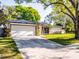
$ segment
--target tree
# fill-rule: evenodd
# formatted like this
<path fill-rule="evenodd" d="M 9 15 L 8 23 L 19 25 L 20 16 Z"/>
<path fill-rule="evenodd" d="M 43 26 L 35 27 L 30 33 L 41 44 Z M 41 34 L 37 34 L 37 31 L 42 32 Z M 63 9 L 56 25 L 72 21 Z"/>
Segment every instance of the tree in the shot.
<path fill-rule="evenodd" d="M 74 23 L 75 31 L 75 38 L 79 38 L 79 0 L 59 0 L 61 1 L 57 0 L 47 0 L 49 1 L 45 0 L 47 1 L 41 0 L 42 4 L 43 2 L 45 6 L 48 7 L 50 5 L 52 5 L 56 8 L 54 10 L 58 11 L 58 12 L 63 15 L 64 13 L 65 14 L 71 18 Z M 47 4 L 47 2 L 48 2 L 48 3 Z M 62 13 L 63 13 L 63 14 L 62 14 Z"/>
<path fill-rule="evenodd" d="M 79 38 L 79 0 L 38 0 L 41 2 L 47 7 L 51 5 L 53 8 L 53 10 L 58 12 L 59 13 L 63 15 L 64 14 L 68 16 L 71 18 L 74 23 L 75 31 L 75 38 Z M 63 14 L 62 14 L 62 13 L 63 13 Z"/>
<path fill-rule="evenodd" d="M 40 16 L 38 12 L 34 9 L 31 7 L 18 6 L 16 6 L 16 13 L 18 14 L 17 19 L 20 19 L 29 20 L 34 22 L 38 22 L 40 20 Z"/>
<path fill-rule="evenodd" d="M 15 7 L 16 6 L 5 6 L 5 12 L 7 15 L 6 19 L 9 20 L 16 20 L 18 15 L 16 12 Z"/>
<path fill-rule="evenodd" d="M 15 19 L 23 20 L 21 19 L 25 20 L 29 20 L 34 22 L 38 22 L 40 20 L 40 16 L 38 12 L 39 11 L 37 11 L 31 7 L 27 7 L 19 5 L 17 6 L 5 6 L 6 10 L 5 11 L 7 15 L 7 19 L 10 20 L 17 20 Z"/>

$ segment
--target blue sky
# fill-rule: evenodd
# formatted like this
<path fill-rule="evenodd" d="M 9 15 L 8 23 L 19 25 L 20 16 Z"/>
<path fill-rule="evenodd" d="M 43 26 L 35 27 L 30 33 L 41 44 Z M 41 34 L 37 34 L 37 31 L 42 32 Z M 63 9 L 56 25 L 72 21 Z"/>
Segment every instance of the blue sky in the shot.
<path fill-rule="evenodd" d="M 37 10 L 41 16 L 41 21 L 45 20 L 44 19 L 52 10 L 50 6 L 48 8 L 47 7 L 45 11 L 44 8 L 42 4 L 38 3 L 31 3 L 25 4 L 27 3 L 23 3 L 20 5 L 29 6 L 30 6 Z M 14 1 L 15 0 L 1 0 L 3 6 L 4 5 L 11 5 L 9 6 L 13 5 L 16 5 Z"/>

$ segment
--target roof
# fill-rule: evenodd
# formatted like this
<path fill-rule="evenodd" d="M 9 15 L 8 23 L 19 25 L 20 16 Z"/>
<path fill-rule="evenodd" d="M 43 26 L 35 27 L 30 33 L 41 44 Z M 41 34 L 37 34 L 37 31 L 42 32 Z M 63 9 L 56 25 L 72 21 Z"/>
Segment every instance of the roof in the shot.
<path fill-rule="evenodd" d="M 7 20 L 8 22 L 13 23 L 17 23 L 28 24 L 35 24 L 35 22 L 27 20 Z M 42 22 L 37 22 L 42 25 L 46 25 L 48 23 Z"/>
<path fill-rule="evenodd" d="M 34 24 L 36 23 L 28 20 L 7 20 L 8 22 L 13 23 L 18 23 L 29 24 Z"/>

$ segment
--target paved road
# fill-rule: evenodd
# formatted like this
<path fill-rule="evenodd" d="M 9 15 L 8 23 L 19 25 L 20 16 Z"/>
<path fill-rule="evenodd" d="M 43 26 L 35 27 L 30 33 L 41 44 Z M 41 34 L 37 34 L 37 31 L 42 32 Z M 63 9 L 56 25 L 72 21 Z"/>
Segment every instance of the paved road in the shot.
<path fill-rule="evenodd" d="M 44 39 L 40 37 L 32 36 L 21 36 L 17 37 L 14 37 L 15 43 L 16 41 L 17 46 L 19 49 L 19 50 L 21 53 L 24 59 L 79 59 L 79 49 L 77 49 L 79 45 L 79 44 L 76 44 L 68 46 L 63 47 L 62 45 L 57 44 L 54 42 L 49 41 Z"/>

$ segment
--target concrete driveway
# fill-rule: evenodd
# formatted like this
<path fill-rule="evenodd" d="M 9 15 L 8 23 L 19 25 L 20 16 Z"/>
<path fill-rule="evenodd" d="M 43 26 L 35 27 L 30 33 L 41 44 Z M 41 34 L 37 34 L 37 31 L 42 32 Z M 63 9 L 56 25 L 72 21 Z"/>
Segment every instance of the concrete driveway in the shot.
<path fill-rule="evenodd" d="M 16 42 L 18 48 L 22 55 L 24 59 L 79 59 L 79 49 L 76 48 L 79 47 L 79 44 L 77 44 L 66 46 L 65 47 L 54 42 L 46 40 L 44 38 L 33 36 L 20 36 L 16 37 L 13 37 L 15 42 Z"/>

